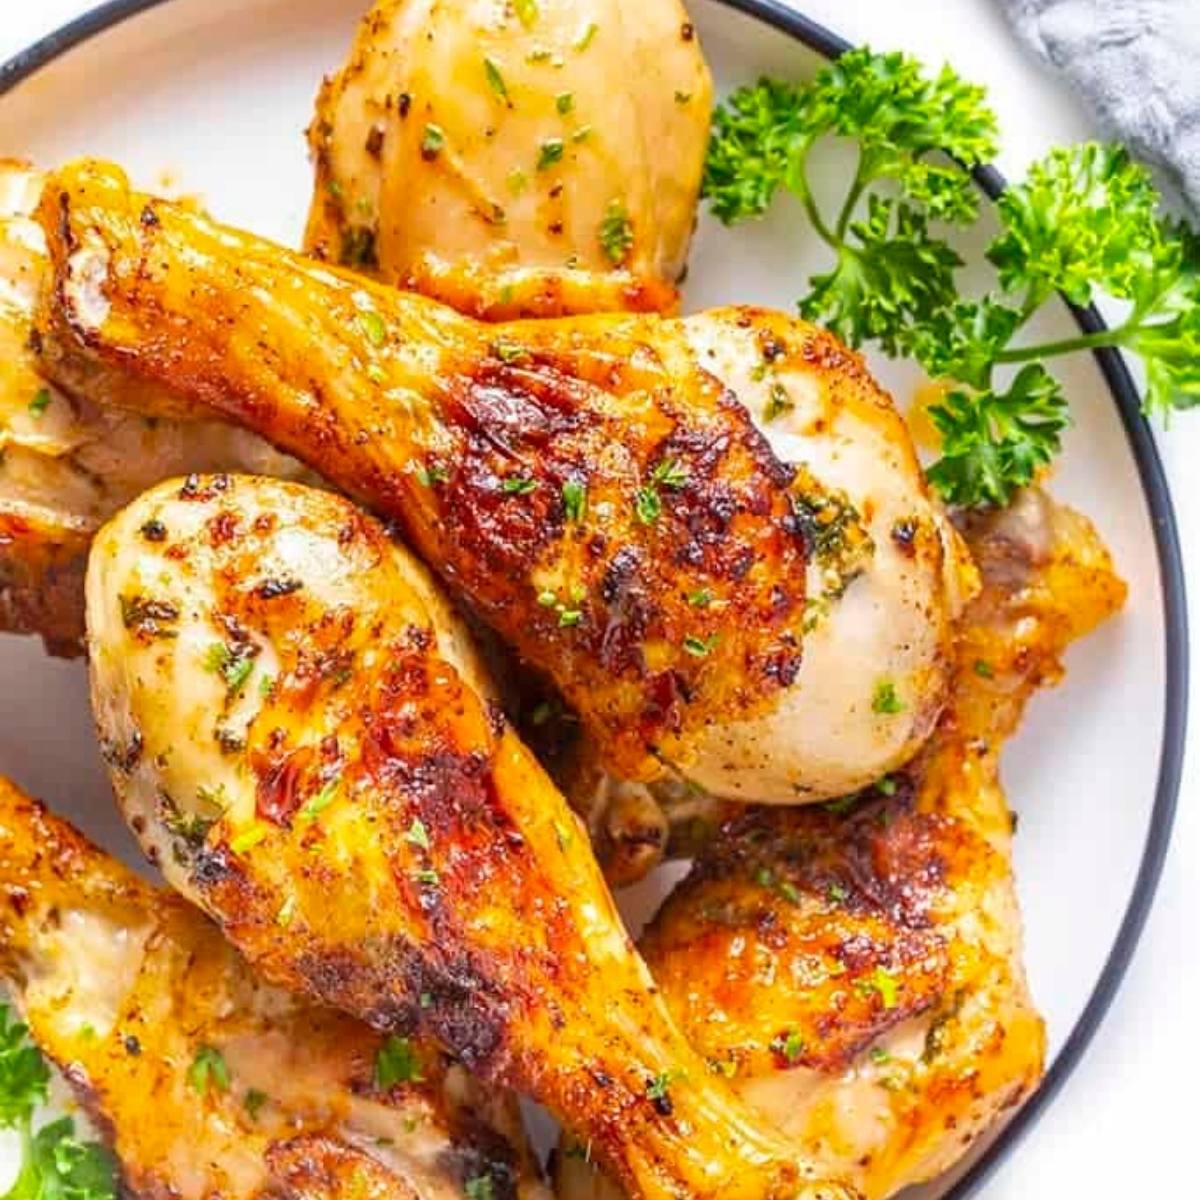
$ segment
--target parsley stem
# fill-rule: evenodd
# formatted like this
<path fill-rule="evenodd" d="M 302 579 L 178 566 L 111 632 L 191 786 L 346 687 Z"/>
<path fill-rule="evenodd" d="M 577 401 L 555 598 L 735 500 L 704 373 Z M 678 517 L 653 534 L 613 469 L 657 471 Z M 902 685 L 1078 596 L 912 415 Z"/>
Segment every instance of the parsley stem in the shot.
<path fill-rule="evenodd" d="M 816 233 L 833 249 L 840 250 L 843 245 L 842 239 L 829 229 L 818 209 L 802 168 L 796 172 L 795 190 Z"/>
<path fill-rule="evenodd" d="M 1132 331 L 1133 326 L 1123 326 L 1115 329 L 1107 329 L 1041 344 L 1000 350 L 993 357 L 994 363 L 1022 363 L 1081 350 L 1101 348 L 1120 344 L 1126 334 Z"/>
<path fill-rule="evenodd" d="M 32 1114 L 25 1118 L 20 1127 L 19 1138 L 21 1147 L 22 1175 L 26 1174 L 29 1166 L 34 1162 L 33 1126 L 33 1119 Z"/>
<path fill-rule="evenodd" d="M 38 1169 L 34 1140 L 32 1115 L 25 1118 L 20 1127 L 19 1136 L 21 1166 L 17 1177 L 7 1195 L 11 1197 L 30 1196 L 39 1196 L 43 1194 L 41 1174 Z"/>
<path fill-rule="evenodd" d="M 848 226 L 858 202 L 868 182 L 863 176 L 861 160 L 838 217 L 835 229 L 835 233 L 839 242 L 844 241 Z"/>

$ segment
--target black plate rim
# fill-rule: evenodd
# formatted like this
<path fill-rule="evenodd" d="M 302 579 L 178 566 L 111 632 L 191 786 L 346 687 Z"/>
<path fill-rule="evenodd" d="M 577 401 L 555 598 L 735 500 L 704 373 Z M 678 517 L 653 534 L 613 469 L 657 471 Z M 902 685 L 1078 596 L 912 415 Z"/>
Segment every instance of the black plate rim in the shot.
<path fill-rule="evenodd" d="M 1175 512 L 1163 465 L 1134 380 L 1120 352 L 1102 348 L 1093 353 L 1116 404 L 1137 469 L 1152 523 L 1164 608 L 1166 681 L 1163 731 L 1155 797 L 1137 876 L 1119 930 L 1089 1000 L 1039 1086 L 964 1176 L 941 1200 L 962 1200 L 974 1196 L 1047 1109 L 1081 1061 L 1105 1017 L 1125 977 L 1151 911 L 1170 842 L 1181 783 L 1187 729 L 1189 645 L 1184 569 Z M 0 97 L 75 47 L 133 17 L 169 2 L 165 0 L 108 0 L 58 28 L 0 65 Z M 826 59 L 834 59 L 854 45 L 819 22 L 777 0 L 713 0 L 796 39 Z M 979 186 L 993 201 L 1007 184 L 999 170 L 987 165 L 974 173 Z M 1082 331 L 1093 332 L 1106 327 L 1095 306 L 1071 309 Z"/>

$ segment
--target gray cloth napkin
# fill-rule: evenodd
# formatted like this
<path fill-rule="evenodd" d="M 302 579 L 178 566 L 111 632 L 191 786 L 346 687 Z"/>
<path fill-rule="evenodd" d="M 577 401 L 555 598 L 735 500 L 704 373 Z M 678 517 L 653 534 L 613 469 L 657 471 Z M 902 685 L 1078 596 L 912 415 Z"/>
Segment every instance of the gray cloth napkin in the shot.
<path fill-rule="evenodd" d="M 1190 208 L 1193 216 L 1200 218 L 1200 0 L 999 0 L 1023 38 L 1072 82 L 1094 111 L 1108 134 L 1128 144 L 1135 154 L 1154 166 Z"/>

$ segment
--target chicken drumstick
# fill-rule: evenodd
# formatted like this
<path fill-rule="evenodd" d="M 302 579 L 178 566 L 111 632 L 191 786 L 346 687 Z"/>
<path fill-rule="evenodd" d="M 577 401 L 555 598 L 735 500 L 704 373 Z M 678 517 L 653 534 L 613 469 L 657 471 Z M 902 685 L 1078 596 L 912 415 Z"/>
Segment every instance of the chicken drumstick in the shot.
<path fill-rule="evenodd" d="M 275 480 L 214 476 L 159 486 L 127 508 L 97 536 L 88 569 L 87 604 L 93 703 L 114 786 L 130 826 L 173 885 L 215 917 L 231 940 L 272 982 L 317 996 L 383 1029 L 432 1035 L 482 1080 L 513 1086 L 543 1101 L 636 1196 L 771 1200 L 845 1198 L 853 1193 L 821 1181 L 746 1111 L 675 1029 L 615 910 L 580 825 L 486 694 L 469 643 L 420 566 L 389 539 L 384 528 L 340 497 Z"/>
<path fill-rule="evenodd" d="M 953 536 L 927 492 L 904 424 L 855 356 L 813 327 L 758 310 L 724 310 L 683 321 L 613 315 L 487 327 L 431 302 L 327 268 L 132 190 L 118 170 L 84 162 L 51 178 L 38 211 L 50 245 L 54 273 L 40 320 L 46 369 L 68 384 L 117 371 L 177 390 L 180 402 L 259 432 L 392 520 L 449 586 L 524 657 L 547 673 L 573 703 L 611 770 L 627 780 L 680 772 L 716 794 L 793 803 L 858 787 L 911 756 L 929 732 L 942 703 L 958 561 Z M 796 466 L 778 460 L 736 395 L 758 388 L 794 417 Z M 803 669 L 808 637 L 820 629 L 828 650 L 816 672 Z"/>
<path fill-rule="evenodd" d="M 119 1158 L 123 1196 L 148 1200 L 350 1200 L 548 1200 L 511 1093 L 485 1095 L 481 1087 L 427 1043 L 384 1037 L 349 1018 L 258 982 L 212 923 L 178 896 L 153 887 L 0 777 L 0 971 L 36 1043 L 59 1066 Z"/>

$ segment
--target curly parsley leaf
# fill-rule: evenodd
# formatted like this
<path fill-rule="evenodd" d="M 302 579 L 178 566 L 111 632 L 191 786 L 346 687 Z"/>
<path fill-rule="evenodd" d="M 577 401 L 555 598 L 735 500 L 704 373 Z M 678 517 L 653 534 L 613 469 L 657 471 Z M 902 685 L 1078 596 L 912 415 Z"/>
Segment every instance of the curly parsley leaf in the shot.
<path fill-rule="evenodd" d="M 910 340 L 913 313 L 936 313 L 952 303 L 956 296 L 954 272 L 962 261 L 946 243 L 929 236 L 925 217 L 904 203 L 871 196 L 866 219 L 848 227 L 854 239 L 841 247 L 835 268 L 810 279 L 811 292 L 798 303 L 799 313 L 807 319 L 821 321 L 847 343 L 858 346 L 869 340 L 877 341 L 891 356 L 903 352 Z"/>
<path fill-rule="evenodd" d="M 876 54 L 865 48 L 848 52 L 819 74 L 813 82 L 810 112 L 824 124 L 821 131 L 856 140 L 860 154 L 855 187 L 886 178 L 897 183 L 903 196 L 931 218 L 961 223 L 972 221 L 978 212 L 978 194 L 959 164 L 971 168 L 991 158 L 996 152 L 997 126 L 995 115 L 986 105 L 984 90 L 961 79 L 948 65 L 933 79 L 916 60 L 900 53 Z"/>
<path fill-rule="evenodd" d="M 715 113 L 703 188 L 714 214 L 728 225 L 763 213 L 782 186 L 799 197 L 814 229 L 837 255 L 832 270 L 814 276 L 799 309 L 806 318 L 822 321 L 853 346 L 877 339 L 890 354 L 906 350 L 914 329 L 955 298 L 953 272 L 961 260 L 946 243 L 930 234 L 930 221 L 969 223 L 978 213 L 977 191 L 959 163 L 973 167 L 994 153 L 997 125 L 980 89 L 964 82 L 947 67 L 934 79 L 924 75 L 918 63 L 904 55 L 852 50 L 818 74 L 811 84 L 796 86 L 768 79 L 736 91 Z M 827 220 L 818 208 L 808 176 L 808 156 L 814 144 L 828 137 L 854 140 L 859 158 L 835 220 Z M 856 218 L 865 201 L 866 216 Z"/>
<path fill-rule="evenodd" d="M 1004 230 L 988 249 L 988 257 L 998 269 L 1001 287 L 1010 294 L 1025 292 L 1025 308 L 1032 309 L 1058 291 L 1077 306 L 1090 303 L 1098 289 L 1116 298 L 1133 300 L 1152 278 L 1165 248 L 1157 214 L 1158 196 L 1148 173 L 1132 162 L 1124 148 L 1090 143 L 1070 149 L 1055 150 L 1031 168 L 1024 181 L 1007 189 L 996 204 Z"/>
<path fill-rule="evenodd" d="M 932 416 L 943 437 L 944 459 L 931 469 L 930 478 L 950 500 L 964 505 L 1003 504 L 1057 454 L 1067 419 L 1064 400 L 1041 363 L 1050 357 L 1106 346 L 1122 347 L 1142 357 L 1147 376 L 1145 411 L 1163 415 L 1200 404 L 1200 240 L 1187 226 L 1163 218 L 1150 174 L 1119 148 L 1091 143 L 1054 151 L 1032 167 L 1024 181 L 1009 188 L 997 205 L 1003 229 L 987 251 L 999 274 L 998 288 L 978 303 L 959 302 L 934 318 L 913 336 L 913 353 L 929 372 L 980 389 L 974 397 L 963 391 Z M 1113 327 L 1040 344 L 1014 344 L 1021 327 L 1057 293 L 1082 306 L 1103 295 L 1128 303 L 1126 319 Z M 991 387 L 996 367 L 1025 364 L 1008 391 L 998 395 Z"/>
<path fill-rule="evenodd" d="M 990 386 L 996 357 L 1011 341 L 1022 320 L 1021 312 L 998 300 L 986 298 L 979 302 L 957 301 L 941 309 L 913 333 L 911 348 L 913 355 L 933 377 L 953 379 L 974 388 L 985 389 Z"/>
<path fill-rule="evenodd" d="M 813 230 L 835 255 L 832 267 L 813 276 L 798 308 L 804 317 L 824 323 L 852 346 L 874 342 L 890 355 L 911 354 L 930 375 L 956 384 L 932 415 L 943 438 L 944 456 L 929 477 L 950 501 L 967 506 L 1004 504 L 1058 453 L 1068 418 L 1061 389 L 1040 364 L 1058 355 L 1115 345 L 1141 356 L 1147 373 L 1146 412 L 1160 414 L 1200 406 L 1200 236 L 1161 215 L 1153 179 L 1119 147 L 1091 143 L 1051 152 L 1001 197 L 996 208 L 1002 228 L 986 252 L 997 273 L 997 286 L 977 301 L 960 297 L 955 277 L 961 261 L 933 225 L 969 225 L 978 214 L 978 195 L 968 171 L 994 154 L 998 127 L 981 91 L 947 68 L 931 77 L 911 58 L 861 49 L 848 52 L 805 85 L 765 79 L 736 91 L 716 110 L 702 190 L 717 218 L 730 225 L 763 214 L 782 188 L 799 198 Z M 1020 340 L 1026 323 L 1057 294 L 1082 307 L 1103 296 L 1126 303 L 1128 314 L 1119 326 L 1034 345 Z M 807 173 L 811 149 L 829 136 L 853 141 L 858 157 L 834 220 L 819 208 Z M 1017 374 L 997 383 L 998 367 Z"/>
<path fill-rule="evenodd" d="M 942 456 L 928 471 L 929 480 L 950 503 L 970 506 L 1006 504 L 1013 490 L 1031 484 L 1037 471 L 1051 462 L 1061 449 L 1061 435 L 1070 422 L 1060 384 L 1038 363 L 1024 365 L 1006 392 L 951 390 L 940 404 L 930 407 L 929 414 L 942 439 Z"/>
<path fill-rule="evenodd" d="M 4 1200 L 112 1200 L 115 1195 L 115 1166 L 110 1153 L 98 1143 L 77 1141 L 73 1119 L 65 1117 L 44 1126 L 26 1141 L 21 1171 Z"/>
<path fill-rule="evenodd" d="M 108 1151 L 97 1143 L 77 1140 L 73 1119 L 65 1116 L 34 1131 L 33 1118 L 36 1108 L 46 1100 L 50 1075 L 44 1058 L 28 1039 L 28 1029 L 13 1019 L 8 1006 L 0 1003 L 0 1126 L 19 1131 L 22 1151 L 21 1168 L 13 1185 L 0 1200 L 114 1200 L 116 1193 L 115 1163 Z"/>
<path fill-rule="evenodd" d="M 711 135 L 704 169 L 703 190 L 716 217 L 727 225 L 764 214 L 788 176 L 792 160 L 806 150 L 811 136 L 806 125 L 804 89 L 765 77 L 755 85 L 740 88 L 714 110 Z"/>
<path fill-rule="evenodd" d="M 1144 402 L 1147 411 L 1165 417 L 1173 410 L 1184 410 L 1200 405 L 1200 296 L 1196 297 L 1190 310 L 1178 313 L 1168 320 L 1147 325 L 1129 332 L 1122 343 L 1143 358 L 1147 377 L 1147 387 Z"/>
<path fill-rule="evenodd" d="M 19 1128 L 29 1122 L 35 1109 L 46 1100 L 49 1080 L 49 1071 L 40 1053 L 28 1040 L 28 1028 L 13 1019 L 7 1006 L 0 1004 L 0 1128 Z"/>

